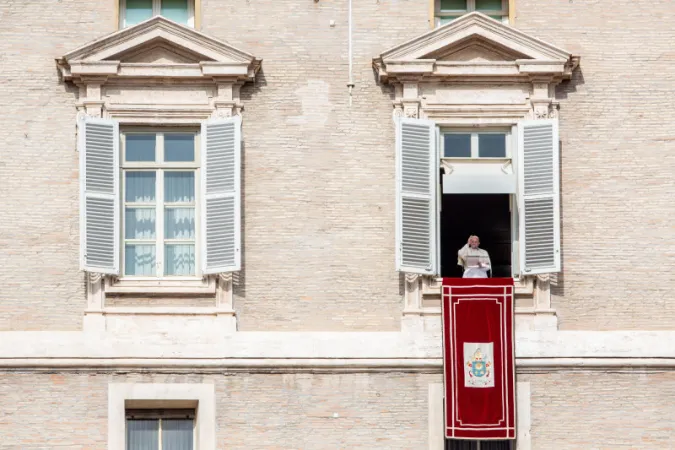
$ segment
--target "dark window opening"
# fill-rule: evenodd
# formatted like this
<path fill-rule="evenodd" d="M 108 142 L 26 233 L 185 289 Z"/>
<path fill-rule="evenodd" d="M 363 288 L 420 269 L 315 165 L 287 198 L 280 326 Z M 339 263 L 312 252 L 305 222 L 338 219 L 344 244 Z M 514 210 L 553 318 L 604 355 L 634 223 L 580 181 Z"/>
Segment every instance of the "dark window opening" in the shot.
<path fill-rule="evenodd" d="M 488 252 L 492 263 L 491 277 L 512 277 L 512 247 L 511 214 L 508 194 L 443 194 L 442 199 L 442 206 L 440 222 L 441 268 L 441 277 L 462 277 L 463 273 L 462 267 L 457 264 L 457 251 L 467 243 L 469 235 L 477 235 L 480 240 L 480 247 Z"/>
<path fill-rule="evenodd" d="M 513 446 L 513 440 L 498 440 L 478 441 L 468 440 L 446 439 L 446 443 L 445 450 L 511 450 L 516 446 Z"/>

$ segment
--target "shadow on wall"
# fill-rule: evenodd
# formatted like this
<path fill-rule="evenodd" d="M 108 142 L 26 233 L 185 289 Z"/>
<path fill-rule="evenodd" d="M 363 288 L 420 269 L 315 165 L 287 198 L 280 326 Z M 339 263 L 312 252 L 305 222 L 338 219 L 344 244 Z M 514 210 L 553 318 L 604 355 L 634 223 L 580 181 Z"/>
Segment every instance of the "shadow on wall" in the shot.
<path fill-rule="evenodd" d="M 555 96 L 557 100 L 567 99 L 569 95 L 577 92 L 577 86 L 585 85 L 585 81 L 581 67 L 577 67 L 577 69 L 572 73 L 572 77 L 570 80 L 564 81 L 556 86 Z"/>
<path fill-rule="evenodd" d="M 267 83 L 264 71 L 264 66 L 261 66 L 256 75 L 253 83 L 247 83 L 242 86 L 240 94 L 242 102 L 244 105 L 247 101 L 251 100 L 254 95 L 258 95 L 267 84 Z"/>
<path fill-rule="evenodd" d="M 247 145 L 245 139 L 242 139 L 241 148 L 241 171 L 240 186 L 241 196 L 240 243 L 241 270 L 237 272 L 233 273 L 233 300 L 235 303 L 237 299 L 245 299 L 246 295 L 246 227 L 246 203 L 244 200 L 246 197 L 246 163 Z M 242 86 L 240 94 L 242 104 L 247 104 L 254 96 L 259 94 L 267 85 L 263 67 L 257 72 L 253 83 L 247 83 Z M 232 305 L 236 310 L 242 306 Z M 245 114 L 245 106 L 243 111 Z"/>
<path fill-rule="evenodd" d="M 551 276 L 551 296 L 565 296 L 565 277 L 564 273 L 565 253 L 564 237 L 565 231 L 565 224 L 564 204 L 562 200 L 564 196 L 565 188 L 563 177 L 561 175 L 560 184 L 560 220 L 561 264 L 561 272 Z M 562 100 L 567 99 L 569 95 L 577 92 L 577 87 L 585 84 L 584 74 L 580 67 L 573 72 L 571 80 L 560 83 L 556 88 L 555 96 L 557 100 Z M 563 159 L 562 156 L 564 152 L 564 144 L 561 139 L 559 143 L 559 162 L 560 174 L 564 173 Z M 551 306 L 555 309 L 555 304 Z"/>

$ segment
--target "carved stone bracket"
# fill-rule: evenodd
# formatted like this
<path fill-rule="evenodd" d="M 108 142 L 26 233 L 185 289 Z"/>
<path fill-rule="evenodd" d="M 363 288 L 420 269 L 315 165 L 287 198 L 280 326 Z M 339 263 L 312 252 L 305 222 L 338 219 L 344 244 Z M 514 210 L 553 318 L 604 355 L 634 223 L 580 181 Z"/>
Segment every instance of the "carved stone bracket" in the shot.
<path fill-rule="evenodd" d="M 104 278 L 105 274 L 92 272 L 86 272 L 88 279 L 89 283 L 97 283 L 101 281 Z"/>
<path fill-rule="evenodd" d="M 404 114 L 406 118 L 418 118 L 419 114 L 418 107 L 417 105 L 406 105 L 404 108 Z"/>
<path fill-rule="evenodd" d="M 232 282 L 233 278 L 233 274 L 230 272 L 226 272 L 228 273 L 220 273 L 217 275 L 219 280 L 223 282 L 228 283 Z"/>

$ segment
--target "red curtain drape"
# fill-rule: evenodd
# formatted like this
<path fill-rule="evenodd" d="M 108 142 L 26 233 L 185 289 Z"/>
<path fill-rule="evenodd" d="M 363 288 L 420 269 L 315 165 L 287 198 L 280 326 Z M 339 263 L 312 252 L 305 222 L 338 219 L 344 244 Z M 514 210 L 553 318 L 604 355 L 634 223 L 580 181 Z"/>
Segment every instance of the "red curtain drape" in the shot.
<path fill-rule="evenodd" d="M 515 375 L 513 317 L 513 298 L 514 290 L 513 279 L 506 278 L 473 279 L 455 278 L 444 278 L 442 289 L 442 303 L 445 395 L 446 437 L 458 439 L 516 439 L 515 412 Z"/>

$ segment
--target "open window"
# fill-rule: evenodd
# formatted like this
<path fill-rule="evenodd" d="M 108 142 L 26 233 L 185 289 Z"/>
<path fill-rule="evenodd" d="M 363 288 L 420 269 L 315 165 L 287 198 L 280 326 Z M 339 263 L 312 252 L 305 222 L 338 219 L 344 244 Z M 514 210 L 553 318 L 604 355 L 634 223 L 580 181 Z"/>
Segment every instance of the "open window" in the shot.
<path fill-rule="evenodd" d="M 481 247 L 488 251 L 492 260 L 492 276 L 509 277 L 532 274 L 559 272 L 560 266 L 558 135 L 557 118 L 518 122 L 517 126 L 503 130 L 480 129 L 469 131 L 453 129 L 439 130 L 432 121 L 399 117 L 397 121 L 397 178 L 398 182 L 397 265 L 400 271 L 430 275 L 463 276 L 457 265 L 457 252 L 466 242 L 469 235 L 475 234 L 481 238 Z"/>
<path fill-rule="evenodd" d="M 517 233 L 516 182 L 513 172 L 513 139 L 511 128 L 496 128 L 482 127 L 472 129 L 448 128 L 440 129 L 441 167 L 446 176 L 441 177 L 440 243 L 441 249 L 441 266 L 440 275 L 446 277 L 462 277 L 462 269 L 457 263 L 457 251 L 467 243 L 467 238 L 472 235 L 479 236 L 482 248 L 488 251 L 491 259 L 490 277 L 518 277 L 516 246 L 518 239 Z"/>

